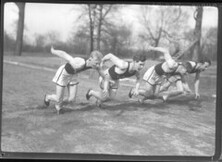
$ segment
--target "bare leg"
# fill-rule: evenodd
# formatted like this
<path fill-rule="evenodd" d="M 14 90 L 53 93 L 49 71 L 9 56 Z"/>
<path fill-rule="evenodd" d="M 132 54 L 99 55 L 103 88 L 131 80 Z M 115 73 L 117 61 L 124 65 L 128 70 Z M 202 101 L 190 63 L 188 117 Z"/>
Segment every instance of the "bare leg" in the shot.
<path fill-rule="evenodd" d="M 97 97 L 96 105 L 100 107 L 101 109 L 102 103 L 109 101 L 113 99 L 115 99 L 116 93 L 117 93 L 117 89 L 110 89 L 109 94 L 109 96 L 105 98 L 103 95 L 102 99 L 98 98 Z"/>
<path fill-rule="evenodd" d="M 67 102 L 70 103 L 74 103 L 76 100 L 76 96 L 78 88 L 79 87 L 75 84 L 76 85 L 70 85 L 66 88 L 68 88 L 68 95 Z"/>
<path fill-rule="evenodd" d="M 101 77 L 99 81 L 99 82 L 101 90 L 99 91 L 89 90 L 87 96 L 88 99 L 90 95 L 91 96 L 94 96 L 97 100 L 96 105 L 97 103 L 97 106 L 101 107 L 101 104 L 104 102 L 108 101 L 112 99 L 116 96 L 116 94 L 118 87 L 118 80 L 115 84 L 116 88 L 114 89 L 111 88 L 108 80 L 103 80 Z M 105 93 L 104 90 L 104 89 L 106 89 Z"/>
<path fill-rule="evenodd" d="M 155 99 L 159 98 L 160 99 L 161 98 L 162 100 L 162 96 L 160 94 L 160 90 L 161 84 L 160 86 L 159 84 L 155 86 L 154 91 L 154 98 L 157 98 Z"/>
<path fill-rule="evenodd" d="M 98 91 L 90 90 L 88 94 L 91 96 L 95 97 L 97 100 L 105 101 L 108 99 L 108 95 L 107 97 L 104 97 L 104 94 L 102 90 L 100 91 Z"/>
<path fill-rule="evenodd" d="M 99 91 L 89 90 L 88 92 L 88 96 L 91 96 L 89 97 L 93 96 L 98 100 L 102 101 L 103 102 L 109 99 L 110 93 L 110 88 L 109 81 L 107 80 L 103 80 L 101 76 L 99 79 L 99 82 L 101 90 Z M 104 89 L 106 89 L 106 92 L 104 92 Z"/>
<path fill-rule="evenodd" d="M 146 100 L 149 99 L 153 99 L 154 97 L 154 92 L 155 86 L 151 85 L 148 83 L 146 83 L 146 88 L 144 89 L 139 89 L 139 95 L 144 97 L 138 101 L 141 103 L 142 103 Z"/>
<path fill-rule="evenodd" d="M 109 92 L 110 99 L 115 99 L 116 95 L 118 89 L 111 89 Z"/>
<path fill-rule="evenodd" d="M 160 92 L 162 92 L 168 90 L 171 84 L 170 82 L 168 82 L 164 83 L 164 84 L 160 86 Z"/>
<path fill-rule="evenodd" d="M 165 99 L 165 101 L 170 97 L 177 96 L 183 94 L 183 86 L 181 80 L 178 80 L 176 83 L 176 85 L 177 89 L 175 90 L 164 92 L 163 92 L 162 96 L 164 101 Z"/>
<path fill-rule="evenodd" d="M 54 101 L 56 102 L 55 107 L 57 111 L 57 113 L 58 115 L 61 108 L 62 108 L 62 104 L 63 100 L 65 87 L 62 87 L 58 85 L 56 85 L 56 94 L 48 95 L 46 95 L 46 100 L 49 101 Z"/>

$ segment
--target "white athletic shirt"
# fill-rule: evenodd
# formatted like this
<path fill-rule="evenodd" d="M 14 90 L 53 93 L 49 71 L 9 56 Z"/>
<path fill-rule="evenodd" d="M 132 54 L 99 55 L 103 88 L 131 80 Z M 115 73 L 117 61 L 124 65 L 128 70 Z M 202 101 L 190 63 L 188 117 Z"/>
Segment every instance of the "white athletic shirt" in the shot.
<path fill-rule="evenodd" d="M 70 63 L 73 68 L 75 69 L 79 69 L 83 67 L 84 65 L 85 67 L 85 59 L 78 57 L 77 57 L 73 58 L 73 59 Z"/>

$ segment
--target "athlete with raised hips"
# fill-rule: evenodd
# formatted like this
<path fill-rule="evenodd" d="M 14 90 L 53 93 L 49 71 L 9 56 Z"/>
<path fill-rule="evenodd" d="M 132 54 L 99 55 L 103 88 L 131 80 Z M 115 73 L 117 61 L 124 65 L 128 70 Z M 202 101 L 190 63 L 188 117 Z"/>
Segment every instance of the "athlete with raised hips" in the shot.
<path fill-rule="evenodd" d="M 200 73 L 204 71 L 211 65 L 211 61 L 206 57 L 203 57 L 200 61 L 196 62 L 197 61 L 188 61 L 184 64 L 187 70 L 187 74 L 195 74 L 194 84 L 195 98 L 196 99 L 198 99 L 200 97 L 199 90 L 200 77 Z M 167 90 L 171 85 L 171 84 L 175 82 L 172 75 L 172 77 L 170 77 L 168 81 L 163 84 L 160 89 L 161 89 L 161 91 Z M 192 92 L 187 83 L 185 78 L 187 77 L 185 76 L 180 76 L 183 78 L 181 78 L 183 83 L 183 87 L 184 93 L 190 93 Z"/>
<path fill-rule="evenodd" d="M 101 65 L 102 67 L 106 61 L 111 61 L 114 65 L 111 67 L 105 70 L 104 73 L 105 76 L 103 77 L 100 76 L 100 79 L 99 79 L 101 91 L 95 91 L 91 89 L 89 89 L 86 95 L 87 100 L 89 100 L 92 96 L 96 98 L 97 99 L 97 103 L 100 107 L 101 106 L 101 102 L 108 101 L 106 100 L 113 99 L 116 95 L 116 93 L 119 86 L 119 80 L 125 78 L 131 77 L 132 76 L 136 76 L 136 83 L 135 88 L 134 95 L 137 95 L 140 83 L 140 76 L 139 71 L 144 67 L 146 59 L 146 56 L 142 54 L 134 56 L 132 61 L 126 61 L 122 59 L 118 58 L 118 57 L 111 53 L 110 53 L 106 55 L 102 58 Z"/>
<path fill-rule="evenodd" d="M 151 67 L 146 71 L 143 77 L 143 81 L 145 81 L 146 85 L 144 89 L 139 89 L 138 94 L 144 97 L 138 101 L 142 103 L 146 100 L 149 99 L 161 98 L 165 100 L 166 95 L 164 95 L 163 96 L 159 94 L 160 88 L 160 86 L 164 79 L 169 76 L 176 76 L 177 81 L 177 85 L 178 87 L 176 91 L 171 91 L 171 92 L 167 94 L 167 98 L 169 96 L 173 96 L 181 93 L 182 84 L 180 79 L 178 78 L 177 77 L 186 73 L 186 69 L 183 64 L 175 61 L 171 56 L 168 50 L 164 48 L 160 47 L 148 47 L 149 52 L 150 51 L 156 51 L 161 52 L 164 56 L 165 61 Z M 129 93 L 129 97 L 131 98 L 134 94 L 134 89 L 131 89 Z"/>
<path fill-rule="evenodd" d="M 52 101 L 56 102 L 55 105 L 56 110 L 58 115 L 62 107 L 64 99 L 64 93 L 66 86 L 68 90 L 68 102 L 72 102 L 76 95 L 77 91 L 77 87 L 78 81 L 74 82 L 72 80 L 75 75 L 83 71 L 90 69 L 94 69 L 100 72 L 100 63 L 102 59 L 103 55 L 98 51 L 92 51 L 88 59 L 86 59 L 79 57 L 73 57 L 64 51 L 60 50 L 55 50 L 52 46 L 51 49 L 51 53 L 67 61 L 67 63 L 59 67 L 52 81 L 56 84 L 56 94 L 46 94 L 44 100 L 45 105 L 49 107 L 50 101 Z"/>

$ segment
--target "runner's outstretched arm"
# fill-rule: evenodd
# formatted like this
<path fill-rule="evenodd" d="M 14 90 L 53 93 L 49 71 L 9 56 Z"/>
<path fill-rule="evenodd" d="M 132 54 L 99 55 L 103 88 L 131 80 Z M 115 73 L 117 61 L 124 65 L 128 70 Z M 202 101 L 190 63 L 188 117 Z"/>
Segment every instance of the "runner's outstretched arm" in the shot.
<path fill-rule="evenodd" d="M 100 68 L 96 68 L 96 69 L 101 77 L 104 79 L 106 76 L 103 69 L 101 68 L 103 67 L 98 67 Z"/>
<path fill-rule="evenodd" d="M 64 51 L 60 50 L 55 50 L 52 45 L 51 49 L 51 53 L 59 57 L 64 59 L 69 62 L 72 62 L 70 61 L 74 58 L 73 57 L 69 55 L 69 54 Z"/>
<path fill-rule="evenodd" d="M 164 54 L 164 58 L 170 68 L 172 68 L 176 66 L 177 64 L 173 58 L 171 56 L 169 52 L 170 51 L 165 48 L 161 47 L 154 47 L 150 46 L 149 48 L 148 46 L 148 50 L 156 51 L 160 52 Z"/>
<path fill-rule="evenodd" d="M 150 46 L 149 48 L 148 46 L 148 50 L 150 50 L 160 52 L 164 54 L 164 57 L 166 61 L 171 60 L 172 60 L 172 58 L 168 50 L 162 47 L 154 47 Z"/>
<path fill-rule="evenodd" d="M 112 53 L 108 53 L 110 54 L 105 55 L 102 60 L 101 64 L 103 65 L 105 62 L 109 60 L 114 64 L 121 69 L 123 69 L 127 67 L 128 65 L 126 61 L 125 63 L 125 61 L 120 59 L 113 54 Z"/>

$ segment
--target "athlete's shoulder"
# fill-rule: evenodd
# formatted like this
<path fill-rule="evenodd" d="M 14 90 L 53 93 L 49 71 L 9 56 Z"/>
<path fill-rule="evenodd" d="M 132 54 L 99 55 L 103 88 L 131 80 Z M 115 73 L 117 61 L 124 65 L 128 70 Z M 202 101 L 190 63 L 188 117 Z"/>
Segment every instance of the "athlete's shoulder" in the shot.
<path fill-rule="evenodd" d="M 186 62 L 193 63 L 197 63 L 194 61 L 188 61 Z"/>
<path fill-rule="evenodd" d="M 80 57 L 74 57 L 69 63 L 75 68 L 81 67 L 85 65 L 85 59 Z"/>
<path fill-rule="evenodd" d="M 74 57 L 74 61 L 80 63 L 85 63 L 85 59 L 81 57 Z"/>
<path fill-rule="evenodd" d="M 197 62 L 193 61 L 188 61 L 189 64 L 193 67 L 197 65 Z"/>
<path fill-rule="evenodd" d="M 74 57 L 75 60 L 81 61 L 85 61 L 85 59 L 81 57 Z"/>

